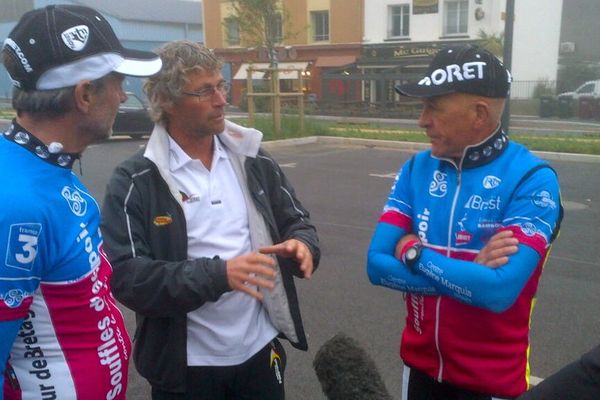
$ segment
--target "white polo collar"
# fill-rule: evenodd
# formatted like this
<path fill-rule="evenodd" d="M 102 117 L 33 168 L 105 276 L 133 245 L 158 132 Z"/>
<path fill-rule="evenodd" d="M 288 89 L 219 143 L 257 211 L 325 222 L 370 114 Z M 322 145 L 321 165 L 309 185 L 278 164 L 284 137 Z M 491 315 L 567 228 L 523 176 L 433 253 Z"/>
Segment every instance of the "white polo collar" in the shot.
<path fill-rule="evenodd" d="M 190 163 L 194 161 L 189 156 L 178 144 L 170 135 L 168 135 L 169 147 L 169 168 L 171 172 L 174 172 Z M 213 165 L 217 160 L 222 158 L 227 160 L 228 156 L 220 141 L 217 136 L 214 137 L 213 156 Z"/>

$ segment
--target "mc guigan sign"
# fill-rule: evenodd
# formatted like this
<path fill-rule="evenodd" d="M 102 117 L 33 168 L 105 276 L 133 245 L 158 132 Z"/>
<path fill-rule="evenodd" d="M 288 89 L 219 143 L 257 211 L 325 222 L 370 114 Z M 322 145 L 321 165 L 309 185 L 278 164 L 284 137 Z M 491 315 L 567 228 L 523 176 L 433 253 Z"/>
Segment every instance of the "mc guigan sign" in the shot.
<path fill-rule="evenodd" d="M 363 47 L 363 59 L 380 59 L 385 60 L 398 59 L 432 57 L 443 47 L 435 44 L 428 44 L 426 45 L 408 45 L 386 46 L 381 46 Z"/>
<path fill-rule="evenodd" d="M 423 14 L 438 13 L 438 6 L 439 0 L 413 0 L 413 14 Z"/>

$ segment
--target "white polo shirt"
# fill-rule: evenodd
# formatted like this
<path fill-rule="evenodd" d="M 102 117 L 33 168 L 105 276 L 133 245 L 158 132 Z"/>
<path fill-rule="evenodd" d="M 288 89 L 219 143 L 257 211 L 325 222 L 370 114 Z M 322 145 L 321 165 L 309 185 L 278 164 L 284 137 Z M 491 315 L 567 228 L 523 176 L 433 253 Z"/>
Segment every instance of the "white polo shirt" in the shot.
<path fill-rule="evenodd" d="M 226 152 L 216 137 L 214 142 L 213 159 L 210 171 L 198 160 L 192 160 L 170 136 L 170 172 L 183 196 L 183 208 L 187 224 L 188 244 L 188 259 L 217 256 L 226 260 L 252 251 L 246 203 L 239 183 Z M 215 302 L 208 302 L 201 307 L 187 314 L 187 361 L 189 366 L 225 366 L 241 364 L 255 354 L 277 335 L 277 330 L 273 326 L 266 311 L 259 301 L 242 292 L 232 291 L 224 294 Z"/>

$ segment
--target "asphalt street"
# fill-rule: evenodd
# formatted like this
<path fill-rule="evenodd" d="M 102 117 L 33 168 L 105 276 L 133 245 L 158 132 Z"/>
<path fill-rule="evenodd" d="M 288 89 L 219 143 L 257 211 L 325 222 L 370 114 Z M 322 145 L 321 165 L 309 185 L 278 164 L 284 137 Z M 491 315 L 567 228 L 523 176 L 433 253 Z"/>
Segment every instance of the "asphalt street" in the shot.
<path fill-rule="evenodd" d="M 300 352 L 287 345 L 289 361 L 286 372 L 287 399 L 325 399 L 311 365 L 318 347 L 337 332 L 344 332 L 358 340 L 375 360 L 388 388 L 395 398 L 400 398 L 402 364 L 398 355 L 398 344 L 405 317 L 402 293 L 370 285 L 365 272 L 365 255 L 371 235 L 397 169 L 412 153 L 400 147 L 387 147 L 386 143 L 370 142 L 360 144 L 287 142 L 283 144 L 268 144 L 269 148 L 292 182 L 300 199 L 311 212 L 320 236 L 323 255 L 320 268 L 310 281 L 298 280 L 297 284 L 310 348 L 308 352 Z M 600 253 L 598 246 L 600 237 L 600 179 L 598 157 L 556 159 L 550 154 L 552 164 L 559 174 L 566 211 L 561 234 L 554 247 L 541 280 L 537 305 L 534 311 L 532 325 L 531 372 L 535 377 L 544 378 L 600 341 Z M 116 139 L 90 147 L 84 154 L 81 165 L 83 180 L 101 203 L 109 176 L 115 165 L 143 145 L 144 141 Z M 131 369 L 128 399 L 149 399 L 147 384 Z M 134 329 L 133 314 L 124 309 L 130 331 Z"/>

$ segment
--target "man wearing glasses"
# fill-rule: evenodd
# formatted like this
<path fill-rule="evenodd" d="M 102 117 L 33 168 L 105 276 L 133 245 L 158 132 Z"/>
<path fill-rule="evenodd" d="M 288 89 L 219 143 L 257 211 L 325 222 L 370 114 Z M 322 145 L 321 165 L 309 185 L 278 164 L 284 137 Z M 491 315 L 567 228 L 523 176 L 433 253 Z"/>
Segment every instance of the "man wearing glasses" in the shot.
<path fill-rule="evenodd" d="M 285 337 L 294 347 L 307 350 L 293 279 L 294 275 L 309 279 L 319 262 L 318 238 L 307 212 L 295 196 L 294 190 L 275 161 L 260 148 L 262 133 L 226 121 L 224 114 L 228 85 L 221 73 L 221 63 L 210 50 L 189 41 L 175 41 L 157 50 L 164 64 L 161 72 L 145 83 L 155 126 L 146 148 L 117 167 L 109 184 L 104 202 L 102 230 L 108 255 L 114 266 L 113 287 L 116 298 L 138 314 L 134 358 L 137 370 L 152 384 L 152 399 L 284 399 L 285 352 L 276 337 Z"/>

